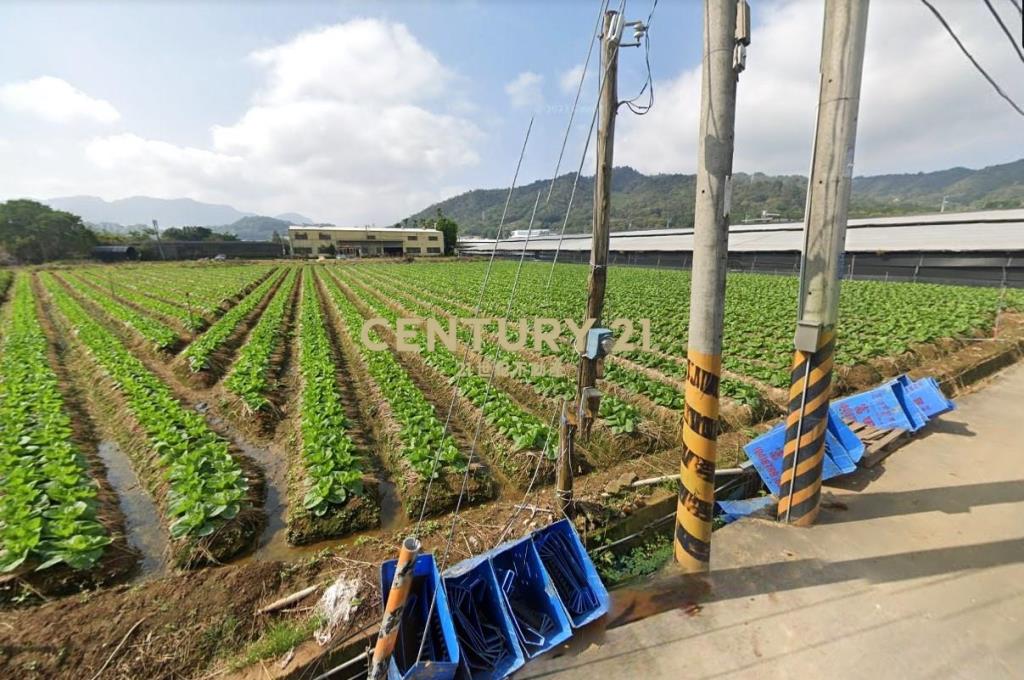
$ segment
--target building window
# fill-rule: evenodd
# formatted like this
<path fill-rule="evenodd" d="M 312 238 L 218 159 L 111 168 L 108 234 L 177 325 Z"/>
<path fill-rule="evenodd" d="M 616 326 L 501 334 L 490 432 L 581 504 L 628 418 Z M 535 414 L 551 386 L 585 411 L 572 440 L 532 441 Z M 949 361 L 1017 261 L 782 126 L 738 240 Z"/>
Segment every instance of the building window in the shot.
<path fill-rule="evenodd" d="M 308 240 L 308 234 L 304 232 L 296 232 L 293 237 L 297 240 Z"/>
<path fill-rule="evenodd" d="M 437 241 L 439 237 L 435 236 L 428 236 L 428 240 L 431 241 Z"/>
<path fill-rule="evenodd" d="M 418 247 L 407 247 L 405 251 L 409 254 L 419 254 L 422 250 Z"/>
<path fill-rule="evenodd" d="M 312 248 L 308 247 L 294 247 L 293 250 L 294 254 L 304 255 L 312 253 Z"/>
<path fill-rule="evenodd" d="M 408 235 L 406 239 L 410 241 L 414 241 L 418 240 L 418 236 L 416 235 Z"/>
<path fill-rule="evenodd" d="M 331 236 L 329 233 L 325 233 L 321 232 L 318 236 L 319 236 L 319 240 L 323 241 L 327 241 L 331 240 Z"/>
<path fill-rule="evenodd" d="M 376 236 L 372 234 L 366 234 L 366 239 L 369 240 L 375 240 L 376 238 Z"/>
<path fill-rule="evenodd" d="M 430 254 L 440 254 L 441 251 L 439 247 L 428 247 L 427 249 L 427 253 Z"/>

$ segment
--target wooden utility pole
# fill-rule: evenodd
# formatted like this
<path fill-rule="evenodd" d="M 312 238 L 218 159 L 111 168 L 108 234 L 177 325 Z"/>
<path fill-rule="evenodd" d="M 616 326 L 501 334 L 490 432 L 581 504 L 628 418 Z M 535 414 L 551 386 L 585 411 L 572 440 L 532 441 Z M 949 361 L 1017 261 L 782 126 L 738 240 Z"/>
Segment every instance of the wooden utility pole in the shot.
<path fill-rule="evenodd" d="M 585 320 L 593 319 L 595 327 L 599 326 L 602 318 L 607 275 L 612 170 L 613 164 L 614 128 L 618 105 L 617 92 L 617 68 L 623 19 L 616 11 L 607 11 L 604 18 L 601 39 L 601 70 L 597 138 L 597 163 L 595 180 L 592 237 L 587 303 Z M 556 474 L 556 493 L 560 509 L 569 516 L 572 511 L 572 454 L 575 434 L 579 429 L 586 435 L 596 414 L 599 399 L 592 395 L 598 376 L 598 360 L 581 357 L 576 397 L 573 406 L 564 408 L 559 434 L 559 458 Z"/>
<path fill-rule="evenodd" d="M 604 77 L 601 91 L 597 138 L 592 237 L 586 318 L 595 320 L 594 325 L 598 327 L 601 323 L 606 284 L 609 245 L 612 169 L 613 163 L 614 129 L 618 104 L 617 93 L 617 72 L 619 49 L 619 40 L 622 30 L 622 18 L 616 11 L 608 11 L 605 16 L 602 36 L 601 59 L 601 71 Z M 595 386 L 597 374 L 596 362 L 584 358 L 579 389 Z"/>
<path fill-rule="evenodd" d="M 705 0 L 704 12 L 701 109 L 699 129 L 693 252 L 687 358 L 688 364 L 682 435 L 682 450 L 673 557 L 683 570 L 693 573 L 708 571 L 710 557 L 719 410 L 719 391 L 726 280 L 728 236 L 732 174 L 736 91 L 738 74 L 745 64 L 745 48 L 749 41 L 749 14 L 745 0 Z"/>
<path fill-rule="evenodd" d="M 797 327 L 778 508 L 779 520 L 805 527 L 813 523 L 818 513 L 830 393 L 833 358 L 848 205 L 852 181 L 855 141 L 869 2 L 865 0 L 826 0 L 820 75 L 820 92 L 805 215 L 805 239 L 801 264 Z"/>

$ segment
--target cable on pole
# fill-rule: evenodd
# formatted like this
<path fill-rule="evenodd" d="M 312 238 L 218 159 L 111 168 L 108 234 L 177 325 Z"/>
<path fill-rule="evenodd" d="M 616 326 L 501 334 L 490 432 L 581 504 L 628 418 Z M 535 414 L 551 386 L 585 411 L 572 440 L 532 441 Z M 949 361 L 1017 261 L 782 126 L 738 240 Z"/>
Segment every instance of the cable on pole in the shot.
<path fill-rule="evenodd" d="M 983 0 L 989 11 L 1004 33 L 1009 40 L 1019 59 L 1024 63 L 1024 53 L 1014 37 L 1007 27 L 1002 18 L 992 4 L 990 0 Z"/>
<path fill-rule="evenodd" d="M 1024 117 L 1024 110 L 1014 100 L 1009 97 L 988 73 L 984 69 L 967 49 L 944 17 L 929 0 L 920 0 L 933 14 L 953 39 L 957 45 L 964 54 L 1001 97 L 1006 100 L 1017 113 Z"/>
<path fill-rule="evenodd" d="M 550 200 L 558 174 L 572 126 L 573 121 L 585 81 L 594 46 L 599 40 L 598 36 L 603 17 L 607 9 L 608 0 L 603 0 L 600 7 L 595 28 L 591 37 L 588 50 L 567 125 L 547 196 L 545 200 L 545 206 Z"/>
<path fill-rule="evenodd" d="M 658 4 L 658 0 L 654 0 L 645 25 L 644 42 L 645 61 L 647 73 L 645 81 L 640 91 L 632 98 L 619 102 L 619 106 L 625 104 L 629 110 L 637 116 L 641 116 L 646 114 L 653 108 L 654 100 L 654 88 L 653 77 L 650 62 L 650 26 L 653 16 Z M 648 101 L 644 104 L 636 104 L 637 100 L 644 95 L 645 92 L 649 92 L 648 97 Z"/>
<path fill-rule="evenodd" d="M 592 137 L 600 108 L 600 99 L 605 87 L 609 70 L 610 62 L 603 70 L 599 81 L 598 96 L 594 109 L 590 125 L 574 180 L 555 252 L 553 257 L 545 290 L 546 294 L 549 290 L 554 271 L 563 242 L 576 191 L 589 148 L 590 141 Z M 621 1 L 619 8 L 620 17 L 625 6 L 625 0 Z"/>

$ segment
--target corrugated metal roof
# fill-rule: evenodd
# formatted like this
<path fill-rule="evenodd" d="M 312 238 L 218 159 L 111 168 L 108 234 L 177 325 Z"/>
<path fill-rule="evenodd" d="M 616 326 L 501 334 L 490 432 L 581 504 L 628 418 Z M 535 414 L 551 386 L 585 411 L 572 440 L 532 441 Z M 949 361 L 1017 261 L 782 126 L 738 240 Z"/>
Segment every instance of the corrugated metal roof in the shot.
<path fill-rule="evenodd" d="M 289 225 L 288 230 L 317 231 L 361 232 L 425 233 L 438 233 L 437 229 L 417 228 L 372 227 L 319 226 L 294 225 Z"/>
<path fill-rule="evenodd" d="M 846 240 L 846 252 L 876 252 L 941 251 L 958 252 L 981 251 L 1024 251 L 1024 209 L 965 213 L 945 213 L 930 215 L 858 219 L 849 221 Z M 729 250 L 733 252 L 756 252 L 801 251 L 803 244 L 803 223 L 770 223 L 766 224 L 737 224 L 730 227 Z M 649 230 L 611 233 L 610 250 L 621 252 L 653 251 L 658 252 L 693 251 L 693 229 Z M 588 234 L 565 235 L 560 249 L 567 251 L 589 251 L 591 239 Z M 549 251 L 558 248 L 559 237 L 530 238 L 527 251 Z M 464 243 L 464 250 L 488 252 L 495 246 L 493 240 Z M 498 243 L 498 251 L 520 251 L 525 239 L 507 239 Z"/>

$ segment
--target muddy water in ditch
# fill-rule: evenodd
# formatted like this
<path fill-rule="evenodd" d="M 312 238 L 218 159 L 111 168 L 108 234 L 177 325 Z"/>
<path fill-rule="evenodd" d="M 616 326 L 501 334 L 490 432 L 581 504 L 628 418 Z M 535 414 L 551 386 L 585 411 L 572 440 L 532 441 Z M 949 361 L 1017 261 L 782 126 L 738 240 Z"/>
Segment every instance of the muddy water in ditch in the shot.
<path fill-rule="evenodd" d="M 287 504 L 288 462 L 286 453 L 275 447 L 262 447 L 237 437 L 234 442 L 244 455 L 250 458 L 262 468 L 265 488 L 264 511 L 267 517 L 267 522 L 254 551 L 236 562 L 255 560 L 267 561 L 276 560 L 289 561 L 315 554 L 325 548 L 347 544 L 355 540 L 358 534 L 340 539 L 330 539 L 302 546 L 293 546 L 287 542 Z M 390 481 L 382 481 L 380 485 L 382 528 L 393 529 L 401 526 L 405 519 L 395 486 Z"/>
<path fill-rule="evenodd" d="M 168 535 L 162 524 L 154 501 L 148 491 L 140 482 L 129 460 L 114 441 L 104 440 L 98 444 L 98 453 L 106 469 L 106 477 L 116 494 L 124 517 L 127 542 L 142 553 L 137 577 L 144 578 L 166 575 L 170 570 L 168 562 Z"/>

